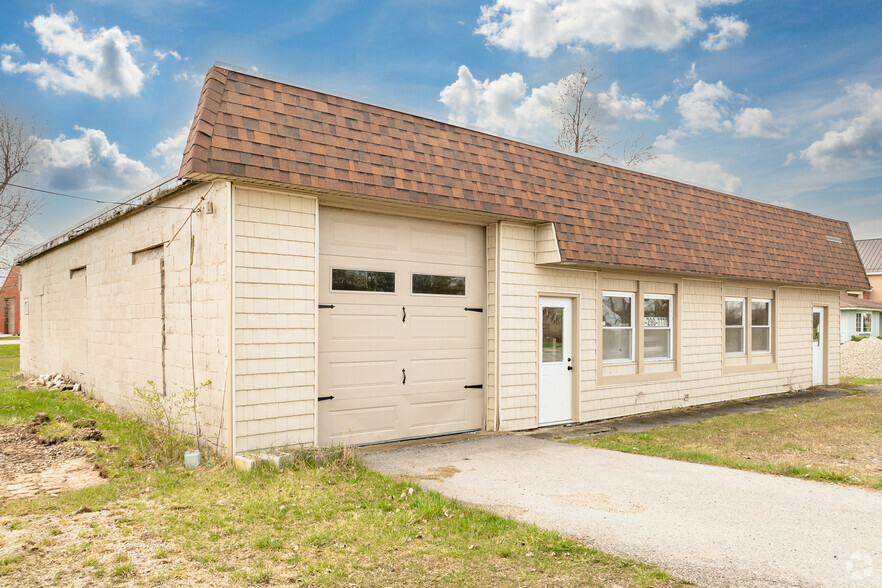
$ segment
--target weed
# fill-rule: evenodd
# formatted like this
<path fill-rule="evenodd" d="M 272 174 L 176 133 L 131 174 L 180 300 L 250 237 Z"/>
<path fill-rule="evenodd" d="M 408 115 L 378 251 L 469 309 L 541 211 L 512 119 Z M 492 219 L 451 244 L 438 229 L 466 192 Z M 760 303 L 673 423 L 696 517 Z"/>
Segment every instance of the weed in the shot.
<path fill-rule="evenodd" d="M 146 423 L 156 429 L 157 435 L 151 439 L 154 443 L 149 452 L 162 463 L 171 463 L 177 461 L 184 450 L 192 447 L 194 442 L 199 446 L 201 429 L 197 410 L 195 409 L 200 393 L 211 384 L 209 379 L 195 388 L 180 387 L 175 393 L 163 394 L 157 390 L 155 383 L 151 380 L 147 382 L 147 387 L 134 389 L 135 395 L 142 401 L 146 415 Z M 195 436 L 183 432 L 186 427 L 196 432 Z"/>

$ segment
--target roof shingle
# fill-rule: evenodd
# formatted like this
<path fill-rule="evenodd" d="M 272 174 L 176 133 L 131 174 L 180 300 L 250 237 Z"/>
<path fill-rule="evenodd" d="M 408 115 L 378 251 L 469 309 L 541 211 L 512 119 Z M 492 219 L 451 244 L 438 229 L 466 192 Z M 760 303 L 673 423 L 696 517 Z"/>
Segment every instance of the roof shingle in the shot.
<path fill-rule="evenodd" d="M 847 223 L 746 199 L 603 164 L 448 124 L 215 66 L 207 74 L 179 173 L 180 178 L 236 177 L 335 192 L 555 223 L 562 261 L 604 267 L 651 270 L 844 289 L 869 287 Z"/>

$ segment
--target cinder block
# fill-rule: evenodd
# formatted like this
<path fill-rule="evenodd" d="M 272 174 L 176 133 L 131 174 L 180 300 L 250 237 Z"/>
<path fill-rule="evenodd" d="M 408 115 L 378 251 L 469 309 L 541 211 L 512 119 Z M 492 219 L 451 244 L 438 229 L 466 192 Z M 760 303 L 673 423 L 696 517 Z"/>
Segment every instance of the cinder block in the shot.
<path fill-rule="evenodd" d="M 242 471 L 251 471 L 259 467 L 264 463 L 260 456 L 248 455 L 250 456 L 236 456 L 234 460 L 234 464 L 236 468 Z"/>

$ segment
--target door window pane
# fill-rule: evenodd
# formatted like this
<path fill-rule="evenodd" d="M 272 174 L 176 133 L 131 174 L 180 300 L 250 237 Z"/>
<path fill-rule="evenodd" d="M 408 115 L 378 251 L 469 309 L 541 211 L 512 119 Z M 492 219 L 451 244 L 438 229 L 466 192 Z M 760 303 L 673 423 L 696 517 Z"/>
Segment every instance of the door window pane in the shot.
<path fill-rule="evenodd" d="M 818 312 L 813 312 L 813 346 L 820 346 L 820 330 L 821 314 Z"/>
<path fill-rule="evenodd" d="M 560 307 L 544 307 L 542 310 L 542 361 L 546 363 L 557 362 L 563 362 L 563 327 L 564 309 Z"/>
<path fill-rule="evenodd" d="M 389 272 L 358 270 L 336 269 L 332 269 L 332 290 L 343 291 L 380 292 L 388 293 L 395 292 L 395 272 Z"/>
<path fill-rule="evenodd" d="M 412 274 L 412 294 L 450 295 L 465 296 L 465 276 L 451 276 L 420 274 Z"/>

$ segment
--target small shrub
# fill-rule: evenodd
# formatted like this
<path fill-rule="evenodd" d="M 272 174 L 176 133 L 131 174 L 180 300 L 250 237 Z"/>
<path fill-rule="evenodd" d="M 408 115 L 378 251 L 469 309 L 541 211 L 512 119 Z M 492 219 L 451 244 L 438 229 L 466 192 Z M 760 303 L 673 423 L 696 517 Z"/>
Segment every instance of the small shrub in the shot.
<path fill-rule="evenodd" d="M 195 388 L 182 387 L 175 392 L 163 394 L 158 391 L 153 381 L 148 381 L 145 388 L 135 388 L 135 394 L 142 402 L 146 410 L 146 416 L 143 420 L 155 429 L 157 435 L 148 442 L 152 444 L 151 452 L 159 461 L 169 463 L 179 459 L 183 451 L 199 443 L 200 426 L 198 416 L 197 403 L 200 392 L 212 383 L 209 379 Z M 196 431 L 196 436 L 184 432 L 184 427 L 190 427 Z"/>
<path fill-rule="evenodd" d="M 867 336 L 853 335 L 851 337 L 851 341 L 857 342 L 862 340 L 868 338 Z"/>

